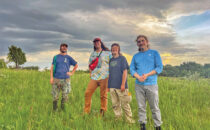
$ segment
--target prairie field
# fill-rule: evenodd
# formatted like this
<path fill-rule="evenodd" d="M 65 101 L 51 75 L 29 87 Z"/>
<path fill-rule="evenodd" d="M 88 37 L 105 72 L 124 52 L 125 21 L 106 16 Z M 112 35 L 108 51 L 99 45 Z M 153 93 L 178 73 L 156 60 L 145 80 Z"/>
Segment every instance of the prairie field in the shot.
<path fill-rule="evenodd" d="M 138 108 L 135 96 L 134 85 L 136 80 L 130 76 L 128 78 L 128 82 L 129 90 L 132 95 L 132 102 L 130 103 L 136 124 L 128 124 L 125 120 L 119 121 L 115 121 L 114 115 L 110 98 L 108 94 L 108 110 L 103 118 L 99 117 L 100 103 L 100 97 L 99 88 L 97 89 L 92 98 L 92 107 L 90 115 L 83 115 L 84 99 L 85 90 L 89 81 L 89 75 L 86 73 L 80 72 L 82 73 L 76 72 L 71 78 L 71 84 L 72 90 L 69 97 L 65 112 L 60 110 L 60 99 L 58 105 L 59 107 L 57 112 L 52 112 L 52 103 L 51 86 L 49 81 L 50 77 L 49 71 L 44 72 L 25 70 L 18 70 L 0 69 L 0 130 L 70 130 L 126 130 L 139 130 L 138 115 Z M 179 78 L 159 77 L 158 82 L 159 87 L 160 109 L 163 122 L 162 129 L 167 130 L 206 130 L 210 129 L 210 79 L 204 79 L 190 80 L 186 78 Z M 146 126 L 148 130 L 154 130 L 152 115 L 148 105 L 147 106 L 148 122 Z"/>

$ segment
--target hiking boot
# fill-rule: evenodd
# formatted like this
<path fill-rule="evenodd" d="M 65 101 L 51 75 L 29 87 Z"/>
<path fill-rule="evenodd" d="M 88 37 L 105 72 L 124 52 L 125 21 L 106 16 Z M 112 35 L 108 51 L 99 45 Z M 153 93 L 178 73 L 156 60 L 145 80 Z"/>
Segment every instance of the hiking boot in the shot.
<path fill-rule="evenodd" d="M 57 109 L 57 101 L 53 101 L 53 111 L 56 111 Z"/>
<path fill-rule="evenodd" d="M 145 124 L 140 124 L 140 130 L 146 130 Z"/>
<path fill-rule="evenodd" d="M 64 112 L 65 110 L 65 100 L 66 99 L 62 98 L 61 103 L 61 108 Z"/>
<path fill-rule="evenodd" d="M 104 117 L 104 115 L 105 111 L 102 109 L 100 109 L 100 116 L 103 117 Z"/>
<path fill-rule="evenodd" d="M 161 130 L 161 127 L 159 126 L 154 128 L 157 130 Z"/>

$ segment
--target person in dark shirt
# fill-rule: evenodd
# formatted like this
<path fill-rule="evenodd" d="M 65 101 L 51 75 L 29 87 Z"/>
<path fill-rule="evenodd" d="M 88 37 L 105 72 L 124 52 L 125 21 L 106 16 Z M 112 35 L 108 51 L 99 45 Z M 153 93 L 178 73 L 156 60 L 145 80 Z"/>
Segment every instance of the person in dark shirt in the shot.
<path fill-rule="evenodd" d="M 70 76 L 72 76 L 76 70 L 78 66 L 76 61 L 70 56 L 67 53 L 67 51 L 68 45 L 64 43 L 63 42 L 60 46 L 60 54 L 54 56 L 51 68 L 50 75 L 50 82 L 52 85 L 53 104 L 53 109 L 54 111 L 57 110 L 57 102 L 59 99 L 59 94 L 60 90 L 62 90 L 62 94 L 61 107 L 63 111 L 65 107 L 65 103 L 68 99 L 68 94 L 69 94 L 71 90 L 70 81 Z M 70 73 L 70 66 L 73 65 L 74 67 L 72 71 Z"/>
<path fill-rule="evenodd" d="M 120 48 L 119 44 L 115 43 L 111 46 L 112 57 L 109 63 L 109 72 L 108 89 L 109 89 L 112 102 L 113 110 L 115 114 L 116 119 L 122 119 L 122 109 L 124 110 L 126 119 L 129 123 L 135 123 L 135 120 L 132 119 L 132 114 L 131 109 L 129 104 L 131 100 L 131 96 L 128 91 L 127 78 L 127 71 L 129 68 L 126 58 L 120 54 Z"/>

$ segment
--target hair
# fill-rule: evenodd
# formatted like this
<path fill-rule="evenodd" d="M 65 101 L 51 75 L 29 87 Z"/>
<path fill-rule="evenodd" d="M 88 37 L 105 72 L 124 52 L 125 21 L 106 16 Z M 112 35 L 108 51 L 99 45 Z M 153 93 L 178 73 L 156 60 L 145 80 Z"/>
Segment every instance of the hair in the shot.
<path fill-rule="evenodd" d="M 145 39 L 148 43 L 147 47 L 150 48 L 149 40 L 148 40 L 147 36 L 143 35 L 138 35 L 135 41 L 137 42 L 140 37 L 141 39 L 141 37 Z M 141 51 L 142 51 L 140 47 L 138 50 Z"/>
<path fill-rule="evenodd" d="M 100 43 L 101 41 L 101 45 L 102 51 L 110 51 L 104 44 L 101 40 Z M 94 51 L 96 51 L 95 45 L 94 47 Z"/>
<path fill-rule="evenodd" d="M 60 47 L 65 46 L 68 48 L 68 45 L 66 43 L 62 43 L 61 42 Z"/>
<path fill-rule="evenodd" d="M 60 50 L 61 52 L 61 47 L 66 46 L 64 47 L 68 48 L 68 44 L 64 43 L 61 43 L 60 46 Z"/>
<path fill-rule="evenodd" d="M 114 43 L 111 45 L 111 49 L 112 51 L 112 47 L 117 46 L 119 51 L 118 53 L 121 57 L 122 55 L 120 51 L 120 45 L 118 43 Z"/>

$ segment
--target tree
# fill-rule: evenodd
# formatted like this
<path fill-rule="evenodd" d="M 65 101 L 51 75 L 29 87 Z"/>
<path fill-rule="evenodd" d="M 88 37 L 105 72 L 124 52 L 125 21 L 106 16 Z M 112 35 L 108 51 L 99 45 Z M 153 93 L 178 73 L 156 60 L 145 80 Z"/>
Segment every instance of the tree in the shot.
<path fill-rule="evenodd" d="M 203 66 L 195 62 L 185 62 L 181 64 L 180 67 L 181 70 L 184 70 L 193 72 L 197 71 L 198 73 L 201 69 L 202 67 Z"/>
<path fill-rule="evenodd" d="M 22 67 L 22 69 L 31 70 L 39 70 L 39 67 L 37 66 L 28 66 L 26 67 Z"/>
<path fill-rule="evenodd" d="M 210 68 L 210 64 L 204 64 L 204 68 L 206 69 Z"/>
<path fill-rule="evenodd" d="M 18 47 L 11 45 L 13 46 L 11 46 L 7 49 L 9 49 L 8 57 L 7 57 L 9 61 L 10 62 L 14 62 L 16 66 L 16 68 L 20 67 L 18 66 L 24 64 L 26 61 L 25 53 L 23 52 L 21 48 L 16 48 Z"/>
<path fill-rule="evenodd" d="M 4 60 L 5 59 L 0 59 L 0 68 L 7 68 L 6 63 Z"/>

